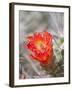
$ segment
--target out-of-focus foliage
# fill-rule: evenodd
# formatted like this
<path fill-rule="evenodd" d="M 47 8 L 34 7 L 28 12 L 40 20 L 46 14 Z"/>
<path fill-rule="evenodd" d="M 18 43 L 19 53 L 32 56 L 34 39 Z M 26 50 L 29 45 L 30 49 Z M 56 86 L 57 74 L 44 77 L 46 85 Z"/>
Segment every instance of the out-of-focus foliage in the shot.
<path fill-rule="evenodd" d="M 20 31 L 19 32 L 20 36 L 19 41 L 19 55 L 20 53 L 19 58 L 19 71 L 20 79 L 31 78 L 39 78 L 54 77 L 60 77 L 64 76 L 64 36 L 63 31 L 64 33 L 63 29 L 64 31 L 64 15 L 63 13 L 49 12 L 42 12 L 26 11 L 19 11 L 19 24 L 20 22 L 19 27 Z M 26 37 L 31 34 L 35 32 L 40 32 L 45 31 L 45 30 L 51 33 L 52 34 L 54 39 L 53 40 L 54 57 L 54 59 L 53 70 L 52 68 L 48 69 L 47 70 L 48 66 L 47 66 L 43 68 L 40 64 L 40 63 L 35 60 L 31 60 L 30 56 L 29 58 L 29 53 L 26 48 L 25 45 L 26 41 Z"/>

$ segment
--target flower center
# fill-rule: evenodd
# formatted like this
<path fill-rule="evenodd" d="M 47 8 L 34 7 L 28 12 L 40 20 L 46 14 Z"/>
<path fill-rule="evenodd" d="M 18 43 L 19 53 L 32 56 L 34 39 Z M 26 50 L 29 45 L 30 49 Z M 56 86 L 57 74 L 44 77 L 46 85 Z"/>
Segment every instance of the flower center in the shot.
<path fill-rule="evenodd" d="M 39 50 L 43 50 L 43 49 L 45 46 L 43 42 L 44 41 L 38 41 L 36 42 L 36 46 Z"/>

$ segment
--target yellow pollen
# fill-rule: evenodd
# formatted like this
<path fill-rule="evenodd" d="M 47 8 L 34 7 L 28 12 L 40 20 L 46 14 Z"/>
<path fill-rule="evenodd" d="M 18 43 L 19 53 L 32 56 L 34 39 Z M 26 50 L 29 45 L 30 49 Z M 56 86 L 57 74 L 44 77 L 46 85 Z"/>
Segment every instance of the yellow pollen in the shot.
<path fill-rule="evenodd" d="M 36 47 L 40 50 L 42 50 L 44 47 L 44 43 L 41 41 L 37 41 L 36 43 Z"/>

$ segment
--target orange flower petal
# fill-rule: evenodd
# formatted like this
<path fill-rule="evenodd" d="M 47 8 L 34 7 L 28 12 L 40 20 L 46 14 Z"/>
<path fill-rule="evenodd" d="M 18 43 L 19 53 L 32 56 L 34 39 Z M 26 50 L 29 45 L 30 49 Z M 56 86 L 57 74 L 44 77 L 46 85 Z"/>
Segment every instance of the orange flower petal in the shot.
<path fill-rule="evenodd" d="M 53 56 L 53 50 L 52 39 L 53 39 L 52 35 L 48 32 L 44 31 L 46 32 L 35 33 L 31 36 L 26 37 L 30 40 L 27 41 L 27 48 L 32 51 L 32 55 L 31 56 L 32 58 L 37 60 L 38 61 L 42 63 L 43 62 L 50 62 Z"/>

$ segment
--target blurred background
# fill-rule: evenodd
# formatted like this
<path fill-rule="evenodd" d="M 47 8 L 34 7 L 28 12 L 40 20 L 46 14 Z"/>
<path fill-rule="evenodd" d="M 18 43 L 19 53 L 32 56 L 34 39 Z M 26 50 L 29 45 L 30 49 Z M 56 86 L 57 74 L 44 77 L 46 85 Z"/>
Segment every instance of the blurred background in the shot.
<path fill-rule="evenodd" d="M 20 10 L 19 13 L 19 77 L 20 79 L 33 78 L 43 78 L 58 77 L 63 77 L 64 75 L 64 56 L 63 58 L 64 54 L 64 30 L 63 32 L 64 28 L 64 13 L 54 12 L 44 12 L 28 11 Z M 40 64 L 40 63 L 34 60 L 31 60 L 30 56 L 29 58 L 29 53 L 25 47 L 26 39 L 27 36 L 35 32 L 43 32 L 41 31 L 46 31 L 50 32 L 53 36 L 54 37 L 53 42 L 53 46 L 55 58 L 53 59 L 55 59 L 55 63 L 57 66 L 55 71 L 51 73 L 48 73 L 49 71 L 44 70 Z"/>

